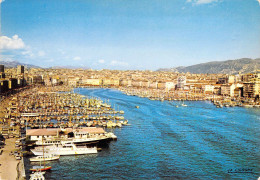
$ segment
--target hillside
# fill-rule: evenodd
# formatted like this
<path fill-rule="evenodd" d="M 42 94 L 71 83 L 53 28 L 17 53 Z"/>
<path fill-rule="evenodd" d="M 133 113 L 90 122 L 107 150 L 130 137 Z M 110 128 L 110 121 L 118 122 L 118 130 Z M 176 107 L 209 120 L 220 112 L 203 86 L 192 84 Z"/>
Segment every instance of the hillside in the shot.
<path fill-rule="evenodd" d="M 6 69 L 7 68 L 15 68 L 19 65 L 23 65 L 27 67 L 28 68 L 40 68 L 40 67 L 33 65 L 29 64 L 21 63 L 17 61 L 0 61 L 0 65 L 4 65 Z"/>
<path fill-rule="evenodd" d="M 159 69 L 156 71 L 161 71 L 182 72 L 187 73 L 185 72 L 196 73 L 202 73 L 207 74 L 205 73 L 214 74 L 218 73 L 225 74 L 232 74 L 245 73 L 252 72 L 256 69 L 260 69 L 260 58 L 256 59 L 244 58 L 242 59 L 234 60 L 220 61 L 216 61 L 205 63 L 198 64 L 190 66 L 185 66 L 187 67 L 182 66 L 173 68 L 165 68 Z"/>

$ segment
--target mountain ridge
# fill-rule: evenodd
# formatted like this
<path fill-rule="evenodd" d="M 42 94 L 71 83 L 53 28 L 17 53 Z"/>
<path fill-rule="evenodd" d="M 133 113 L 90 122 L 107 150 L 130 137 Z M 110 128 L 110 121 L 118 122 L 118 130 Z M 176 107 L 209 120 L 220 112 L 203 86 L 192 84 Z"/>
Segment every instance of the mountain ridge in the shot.
<path fill-rule="evenodd" d="M 260 58 L 255 59 L 247 58 L 242 58 L 240 59 L 233 60 L 219 61 L 214 61 L 187 66 L 181 66 L 170 68 L 161 68 L 156 71 L 160 71 L 176 72 L 180 73 L 186 73 L 188 72 L 196 74 L 230 74 L 247 73 L 252 72 L 257 69 L 260 69 Z"/>
<path fill-rule="evenodd" d="M 42 68 L 38 66 L 36 66 L 31 64 L 21 63 L 17 61 L 4 61 L 0 60 L 0 64 L 5 66 L 5 68 L 14 68 L 18 66 L 18 65 L 22 65 L 27 67 L 28 68 Z"/>
<path fill-rule="evenodd" d="M 161 68 L 155 71 L 163 71 L 172 72 L 185 73 L 189 72 L 195 74 L 230 74 L 247 73 L 255 71 L 256 69 L 260 69 L 260 58 L 253 59 L 249 58 L 243 58 L 234 60 L 218 61 L 214 61 L 203 63 L 187 66 L 181 66 L 169 68 Z M 0 64 L 4 65 L 7 68 L 14 68 L 18 66 L 19 65 L 23 65 L 27 67 L 28 68 L 42 68 L 36 65 L 21 63 L 17 61 L 6 61 L 0 60 Z M 49 69 L 64 69 L 62 68 L 69 69 L 76 69 L 80 68 L 85 69 L 89 69 L 89 67 L 66 66 L 65 66 L 56 66 L 52 67 L 49 67 Z"/>

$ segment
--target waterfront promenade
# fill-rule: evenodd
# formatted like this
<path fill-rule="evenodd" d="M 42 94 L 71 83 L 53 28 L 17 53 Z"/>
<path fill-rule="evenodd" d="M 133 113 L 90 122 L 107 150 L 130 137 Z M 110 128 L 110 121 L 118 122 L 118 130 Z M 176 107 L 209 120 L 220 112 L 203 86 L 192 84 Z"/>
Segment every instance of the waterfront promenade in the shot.
<path fill-rule="evenodd" d="M 3 180 L 15 180 L 17 177 L 17 166 L 19 161 L 16 160 L 14 156 L 9 156 L 10 152 L 15 150 L 15 139 L 13 138 L 11 139 L 6 139 L 4 148 L 1 150 L 3 150 L 1 155 L 0 156 L 0 179 Z M 3 119 L 5 114 L 3 110 L 7 107 L 9 102 L 10 98 L 6 98 L 1 101 L 0 112 L 0 119 Z M 2 129 L 2 124 L 0 124 L 0 128 Z"/>
<path fill-rule="evenodd" d="M 6 143 L 5 147 L 1 150 L 3 150 L 3 152 L 0 156 L 0 179 L 3 180 L 16 180 L 17 178 L 17 166 L 19 162 L 19 160 L 16 160 L 14 156 L 13 155 L 9 155 L 10 153 L 15 151 L 15 138 L 9 138 L 11 139 L 6 139 L 5 143 Z"/>
<path fill-rule="evenodd" d="M 17 173 L 22 170 L 17 168 L 21 166 L 17 165 L 19 164 L 21 160 L 16 160 L 14 156 L 12 155 L 8 155 L 12 152 L 10 151 L 14 152 L 17 148 L 15 148 L 15 144 L 16 138 L 10 138 L 5 140 L 5 144 L 4 148 L 0 149 L 2 150 L 2 154 L 0 156 L 0 180 L 11 180 L 22 179 L 21 175 L 24 173 L 22 172 Z M 4 123 L 6 124 L 10 124 L 10 121 L 3 122 L 3 120 L 5 116 L 6 113 L 5 112 L 6 109 L 9 105 L 9 103 L 12 98 L 10 95 L 9 97 L 5 97 L 5 98 L 1 100 L 0 111 L 0 120 L 2 124 L 0 124 L 0 128 L 1 130 Z"/>

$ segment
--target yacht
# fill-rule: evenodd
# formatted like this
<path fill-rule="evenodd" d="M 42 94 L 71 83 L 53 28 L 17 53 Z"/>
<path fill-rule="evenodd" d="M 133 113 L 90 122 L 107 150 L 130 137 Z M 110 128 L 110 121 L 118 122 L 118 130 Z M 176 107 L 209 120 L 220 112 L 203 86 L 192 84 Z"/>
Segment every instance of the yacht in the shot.
<path fill-rule="evenodd" d="M 44 140 L 39 140 L 34 143 L 38 146 L 42 146 L 57 145 L 64 143 L 84 144 L 95 144 L 99 142 L 112 140 L 115 135 L 112 132 L 106 133 L 102 135 L 93 135 L 91 136 L 84 132 L 74 132 L 74 137 L 69 138 L 67 137 L 51 137 L 47 138 Z"/>
<path fill-rule="evenodd" d="M 43 154 L 43 148 L 44 148 L 44 151 L 49 154 L 64 155 L 74 155 L 89 154 L 93 154 L 97 153 L 97 147 L 88 147 L 84 144 L 75 144 L 71 142 L 67 143 L 58 144 L 44 147 L 42 147 L 36 147 L 35 149 L 31 149 L 32 153 L 37 156 L 42 156 Z"/>

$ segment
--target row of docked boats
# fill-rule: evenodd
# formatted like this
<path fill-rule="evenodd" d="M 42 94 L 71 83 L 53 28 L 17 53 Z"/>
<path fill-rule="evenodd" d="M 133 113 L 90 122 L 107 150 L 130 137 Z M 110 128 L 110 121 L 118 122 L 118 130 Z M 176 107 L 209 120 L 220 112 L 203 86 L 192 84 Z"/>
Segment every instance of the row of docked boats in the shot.
<path fill-rule="evenodd" d="M 29 170 L 36 173 L 31 174 L 30 180 L 45 180 L 44 175 L 43 177 L 45 171 L 51 170 L 52 166 L 45 166 L 45 161 L 52 161 L 57 160 L 61 157 L 59 156 L 77 155 L 90 154 L 94 154 L 98 153 L 97 143 L 101 141 L 106 141 L 110 139 L 114 139 L 117 137 L 112 133 L 105 133 L 97 135 L 91 135 L 85 131 L 81 131 L 78 129 L 73 131 L 73 137 L 67 137 L 67 135 L 59 136 L 53 136 L 46 138 L 43 137 L 35 142 L 36 147 L 30 151 L 37 157 L 30 158 L 30 162 L 37 162 L 44 163 L 44 166 L 34 166 Z M 60 133 L 67 130 L 62 129 L 63 130 L 59 131 Z"/>
<path fill-rule="evenodd" d="M 32 140 L 36 146 L 34 149 L 30 149 L 32 153 L 37 156 L 43 156 L 45 153 L 51 156 L 31 158 L 30 161 L 53 160 L 58 159 L 58 157 L 52 155 L 77 155 L 84 154 L 97 153 L 97 144 L 100 143 L 109 141 L 118 138 L 111 132 L 106 132 L 101 128 L 96 128 L 83 128 L 73 129 L 69 128 L 65 129 L 35 129 L 27 130 L 27 134 L 30 138 L 31 142 Z M 42 135 L 41 137 L 38 135 Z"/>
<path fill-rule="evenodd" d="M 75 155 L 92 154 L 96 154 L 98 151 L 96 146 L 91 146 L 93 147 L 88 146 L 85 144 L 75 144 L 71 142 L 69 143 L 56 144 L 45 146 L 39 146 L 33 149 L 31 149 L 32 153 L 37 156 L 35 157 L 30 158 L 30 161 L 33 162 L 43 162 L 44 164 L 44 166 L 33 166 L 30 170 L 30 171 L 35 172 L 42 171 L 46 171 L 51 170 L 52 167 L 50 166 L 45 166 L 45 162 L 48 161 L 52 161 L 57 160 L 61 157 L 59 156 L 71 155 Z"/>

